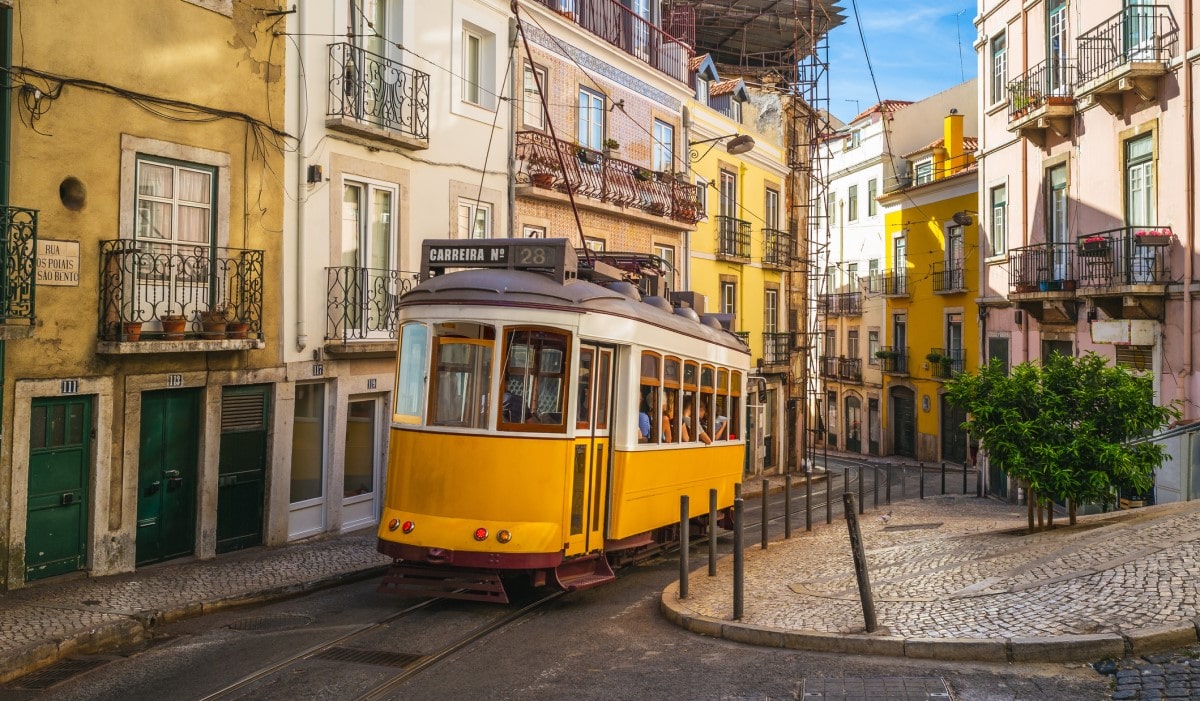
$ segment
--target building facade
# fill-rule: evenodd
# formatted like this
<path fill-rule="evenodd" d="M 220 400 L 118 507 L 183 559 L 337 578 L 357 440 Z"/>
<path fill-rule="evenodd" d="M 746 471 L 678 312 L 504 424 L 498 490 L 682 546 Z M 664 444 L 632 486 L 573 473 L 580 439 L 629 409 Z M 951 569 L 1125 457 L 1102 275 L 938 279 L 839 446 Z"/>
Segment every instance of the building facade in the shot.
<path fill-rule="evenodd" d="M 1195 266 L 1194 49 L 1194 8 L 1190 2 L 1172 1 L 1150 5 L 1112 0 L 1102 2 L 989 0 L 980 4 L 977 48 L 981 83 L 978 106 L 981 115 L 979 185 L 981 221 L 980 278 L 985 357 L 1013 364 L 1043 359 L 1055 352 L 1077 355 L 1091 351 L 1151 375 L 1161 402 L 1177 402 L 1186 419 L 1196 417 L 1194 270 Z M 1005 476 L 991 471 L 988 488 L 999 495 L 1008 492 Z"/>

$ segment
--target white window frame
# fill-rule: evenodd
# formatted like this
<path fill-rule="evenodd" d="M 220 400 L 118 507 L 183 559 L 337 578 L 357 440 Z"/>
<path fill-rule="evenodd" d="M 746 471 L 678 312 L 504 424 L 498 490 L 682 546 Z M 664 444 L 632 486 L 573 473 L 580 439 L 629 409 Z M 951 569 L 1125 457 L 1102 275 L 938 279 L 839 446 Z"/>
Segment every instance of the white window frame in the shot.
<path fill-rule="evenodd" d="M 1007 232 L 1008 228 L 1007 205 L 1007 183 L 993 186 L 989 190 L 990 226 L 991 256 L 1001 256 L 1007 253 Z"/>
<path fill-rule="evenodd" d="M 135 189 L 137 160 L 140 155 L 191 163 L 216 168 L 215 230 L 212 237 L 212 245 L 218 247 L 229 247 L 230 192 L 231 158 L 227 153 L 123 134 L 121 138 L 121 153 L 120 206 L 118 226 L 120 238 L 133 239 L 136 222 L 136 194 Z"/>
<path fill-rule="evenodd" d="M 674 170 L 674 126 L 659 119 L 654 119 L 653 126 L 652 171 L 668 172 Z"/>
<path fill-rule="evenodd" d="M 858 186 L 855 184 L 849 186 L 847 200 L 847 221 L 857 221 L 858 217 Z"/>
<path fill-rule="evenodd" d="M 496 42 L 495 35 L 482 28 L 468 22 L 463 22 L 461 34 L 461 65 L 459 73 L 462 77 L 460 81 L 461 100 L 468 105 L 490 111 L 496 110 Z M 473 40 L 477 45 L 478 53 L 473 62 L 471 53 Z"/>
<path fill-rule="evenodd" d="M 523 225 L 522 230 L 522 238 L 546 238 L 547 232 L 546 227 L 534 225 Z"/>
<path fill-rule="evenodd" d="M 459 238 L 468 239 L 489 239 L 493 237 L 493 208 L 491 203 L 459 197 L 457 205 L 458 216 L 457 225 L 457 231 Z M 466 215 L 466 219 L 471 230 L 464 231 L 462 225 L 464 211 Z M 478 230 L 481 223 L 480 217 L 482 213 L 482 231 Z"/>
<path fill-rule="evenodd" d="M 766 228 L 778 230 L 780 227 L 780 192 L 770 187 L 765 188 L 764 203 L 764 224 Z"/>
<path fill-rule="evenodd" d="M 914 174 L 913 183 L 916 185 L 932 182 L 934 178 L 933 167 L 933 163 L 932 159 L 926 159 L 916 163 L 913 170 Z"/>
<path fill-rule="evenodd" d="M 592 237 L 584 237 L 584 243 L 585 247 L 594 252 L 604 252 L 606 249 L 606 241 L 603 239 Z"/>
<path fill-rule="evenodd" d="M 732 281 L 721 281 L 720 288 L 721 297 L 720 301 L 721 305 L 721 313 L 730 315 L 736 317 L 736 293 L 737 283 Z"/>
<path fill-rule="evenodd" d="M 670 269 L 668 273 L 671 277 L 669 284 L 669 288 L 673 291 L 677 289 L 676 282 L 676 278 L 678 274 L 678 262 L 676 256 L 676 250 L 674 246 L 656 243 L 653 247 L 654 255 L 658 256 L 670 264 Z"/>
<path fill-rule="evenodd" d="M 1004 102 L 1007 97 L 1007 39 L 1006 32 L 1002 31 L 989 41 L 991 70 L 991 88 L 989 104 L 995 105 Z"/>
<path fill-rule="evenodd" d="M 584 147 L 599 151 L 603 149 L 605 137 L 605 124 L 606 98 L 602 93 L 583 86 L 579 86 L 578 97 L 577 143 Z"/>
<path fill-rule="evenodd" d="M 764 290 L 764 333 L 775 333 L 778 331 L 779 321 L 778 306 L 779 290 L 770 288 Z"/>
<path fill-rule="evenodd" d="M 538 76 L 542 90 L 548 90 L 548 74 L 547 69 L 525 60 L 523 71 L 523 96 L 522 123 L 525 127 L 535 129 L 540 131 L 546 129 L 546 115 L 538 92 L 538 81 L 534 81 L 534 74 Z"/>
<path fill-rule="evenodd" d="M 876 199 L 878 195 L 878 183 L 877 179 L 873 178 L 868 181 L 867 198 L 867 213 L 868 217 L 876 216 L 878 212 L 878 204 Z"/>

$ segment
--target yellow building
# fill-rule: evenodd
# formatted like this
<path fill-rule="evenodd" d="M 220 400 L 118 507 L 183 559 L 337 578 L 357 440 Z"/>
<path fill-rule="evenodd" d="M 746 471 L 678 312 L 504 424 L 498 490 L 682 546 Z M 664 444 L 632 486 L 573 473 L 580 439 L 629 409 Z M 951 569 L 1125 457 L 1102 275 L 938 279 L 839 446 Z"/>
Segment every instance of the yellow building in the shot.
<path fill-rule="evenodd" d="M 105 575 L 180 556 L 213 557 L 216 553 L 282 540 L 276 503 L 286 508 L 286 465 L 270 464 L 275 382 L 279 382 L 279 290 L 270 273 L 278 269 L 283 200 L 279 179 L 283 161 L 283 37 L 275 33 L 283 7 L 277 0 L 190 0 L 168 3 L 104 3 L 64 0 L 53 3 L 15 3 L 1 10 L 12 81 L 6 127 L 10 150 L 7 202 L 21 208 L 7 207 L 6 243 L 18 234 L 18 223 L 35 221 L 37 262 L 23 334 L 6 327 L 0 469 L 0 589 L 79 570 Z"/>
<path fill-rule="evenodd" d="M 975 370 L 979 353 L 978 308 L 978 271 L 977 170 L 974 160 L 975 139 L 963 136 L 963 115 L 953 113 L 945 118 L 942 138 L 903 156 L 911 164 L 912 184 L 884 194 L 879 200 L 885 211 L 887 271 L 868 280 L 869 292 L 881 295 L 885 301 L 881 347 L 876 354 L 883 372 L 884 409 L 883 430 L 887 453 L 929 461 L 965 462 L 967 455 L 967 436 L 960 426 L 966 417 L 945 402 L 943 382 L 956 373 Z"/>
<path fill-rule="evenodd" d="M 747 341 L 758 369 L 747 386 L 748 427 L 751 431 L 748 462 L 750 474 L 788 465 L 786 408 L 790 354 L 794 346 L 792 334 L 787 331 L 787 273 L 793 264 L 794 244 L 788 230 L 785 198 L 788 173 L 779 129 L 769 134 L 747 126 L 759 123 L 756 101 L 742 79 L 720 80 L 711 62 L 701 55 L 694 64 L 699 95 L 708 99 L 694 99 L 690 105 L 692 168 L 701 187 L 703 216 L 690 242 L 690 289 L 705 296 L 706 312 L 718 314 Z"/>

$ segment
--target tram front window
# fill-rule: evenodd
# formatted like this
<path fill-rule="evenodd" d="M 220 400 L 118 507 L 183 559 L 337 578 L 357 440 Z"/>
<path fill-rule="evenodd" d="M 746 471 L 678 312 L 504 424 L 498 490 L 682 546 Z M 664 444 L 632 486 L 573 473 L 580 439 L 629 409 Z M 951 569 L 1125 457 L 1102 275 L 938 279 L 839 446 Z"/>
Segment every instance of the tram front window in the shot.
<path fill-rule="evenodd" d="M 570 343 L 570 335 L 564 332 L 540 329 L 516 329 L 506 333 L 504 372 L 502 380 L 503 402 L 498 424 L 501 430 L 519 431 L 528 430 L 565 430 L 566 386 L 564 376 L 568 363 L 567 351 Z"/>
<path fill-rule="evenodd" d="M 436 327 L 437 335 L 433 362 L 434 382 L 431 394 L 430 425 L 480 429 L 487 428 L 489 412 L 489 391 L 491 376 L 494 331 L 490 327 L 468 324 L 441 324 Z"/>

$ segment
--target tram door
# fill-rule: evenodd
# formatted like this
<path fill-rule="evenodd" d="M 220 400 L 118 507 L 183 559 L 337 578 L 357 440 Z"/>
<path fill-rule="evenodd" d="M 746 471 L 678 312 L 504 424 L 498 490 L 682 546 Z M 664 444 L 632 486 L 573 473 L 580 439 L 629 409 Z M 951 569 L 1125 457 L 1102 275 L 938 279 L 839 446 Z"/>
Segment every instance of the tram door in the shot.
<path fill-rule="evenodd" d="M 575 555 L 598 551 L 603 548 L 605 519 L 604 509 L 607 503 L 608 473 L 610 453 L 613 349 L 581 344 L 579 355 L 579 366 L 575 381 L 576 423 L 570 489 L 570 507 L 567 555 Z"/>

